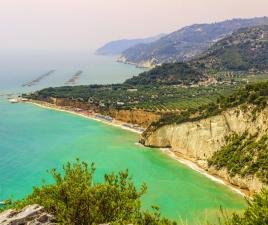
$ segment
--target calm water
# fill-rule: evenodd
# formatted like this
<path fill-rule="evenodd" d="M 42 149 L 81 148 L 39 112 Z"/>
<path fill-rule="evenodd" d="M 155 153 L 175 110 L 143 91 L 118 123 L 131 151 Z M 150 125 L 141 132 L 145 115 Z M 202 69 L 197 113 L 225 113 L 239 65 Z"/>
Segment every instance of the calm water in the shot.
<path fill-rule="evenodd" d="M 115 59 L 111 57 L 97 56 L 87 52 L 74 52 L 58 53 L 42 52 L 44 53 L 36 52 L 16 52 L 0 52 L 0 93 L 6 91 L 15 91 L 35 90 L 46 87 L 53 86 L 61 86 L 73 76 L 78 71 L 82 69 L 83 73 L 77 83 L 78 84 L 105 84 L 122 82 L 127 79 L 144 71 L 133 66 L 126 65 L 115 62 Z M 44 79 L 34 87 L 25 89 L 21 87 L 21 85 L 49 71 L 50 70 L 57 70 L 52 75 Z"/>
<path fill-rule="evenodd" d="M 27 104 L 8 104 L 3 96 L 0 101 L 0 198 L 5 198 L 12 194 L 16 198 L 21 198 L 31 192 L 32 186 L 40 185 L 43 178 L 48 178 L 47 169 L 54 167 L 58 168 L 68 160 L 72 161 L 77 157 L 90 163 L 95 161 L 97 169 L 95 180 L 100 181 L 104 174 L 113 171 L 120 171 L 128 168 L 137 185 L 146 182 L 148 186 L 148 192 L 143 199 L 144 204 L 146 209 L 155 204 L 160 205 L 162 214 L 174 219 L 182 218 L 188 220 L 191 225 L 197 222 L 193 219 L 198 217 L 200 220 L 215 219 L 215 215 L 221 205 L 228 210 L 240 210 L 245 206 L 244 200 L 238 195 L 227 188 L 214 182 L 168 157 L 156 149 L 145 148 L 137 144 L 138 135 L 116 128 L 69 114 L 43 109 Z M 8 64 L 14 59 L 12 57 L 0 66 L 0 93 L 7 93 L 13 91 L 24 91 L 20 86 L 20 84 L 50 69 L 57 69 L 57 73 L 40 83 L 39 87 L 62 85 L 69 77 L 72 72 L 81 69 L 86 71 L 80 83 L 108 83 L 121 81 L 140 71 L 133 67 L 115 63 L 111 58 L 80 55 L 73 55 L 74 61 L 67 57 L 66 61 L 56 57 L 54 61 L 49 57 L 45 59 L 39 56 L 30 61 L 31 57 L 27 56 L 24 60 L 14 60 L 14 67 Z"/>

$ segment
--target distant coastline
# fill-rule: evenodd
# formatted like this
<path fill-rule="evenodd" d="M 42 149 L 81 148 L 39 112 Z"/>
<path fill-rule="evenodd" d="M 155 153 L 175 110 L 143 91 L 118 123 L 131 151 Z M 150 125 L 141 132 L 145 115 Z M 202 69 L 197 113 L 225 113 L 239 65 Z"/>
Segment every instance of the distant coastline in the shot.
<path fill-rule="evenodd" d="M 116 62 L 121 63 L 127 65 L 135 66 L 137 68 L 146 70 L 153 69 L 156 65 L 151 64 L 148 60 L 148 62 L 138 63 L 131 62 L 127 60 L 124 56 L 121 55 L 116 58 Z"/>

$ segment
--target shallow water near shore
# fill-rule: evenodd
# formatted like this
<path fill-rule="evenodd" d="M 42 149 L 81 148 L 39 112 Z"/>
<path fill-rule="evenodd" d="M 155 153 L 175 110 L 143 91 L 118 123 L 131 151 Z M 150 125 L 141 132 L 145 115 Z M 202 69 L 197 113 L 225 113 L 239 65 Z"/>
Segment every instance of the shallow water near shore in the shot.
<path fill-rule="evenodd" d="M 5 199 L 12 195 L 14 199 L 22 198 L 31 192 L 33 186 L 41 185 L 43 177 L 50 182 L 49 176 L 46 171 L 52 168 L 60 169 L 62 164 L 79 158 L 89 163 L 96 162 L 96 171 L 95 182 L 102 181 L 104 173 L 116 172 L 127 169 L 138 187 L 145 181 L 149 187 L 147 193 L 143 198 L 144 208 L 148 209 L 152 205 L 159 205 L 163 215 L 173 219 L 180 219 L 187 220 L 191 225 L 208 220 L 215 221 L 221 205 L 226 211 L 240 210 L 245 207 L 245 202 L 242 197 L 225 186 L 214 182 L 201 174 L 181 164 L 157 149 L 146 148 L 137 144 L 139 135 L 128 131 L 67 113 L 45 109 L 29 104 L 9 104 L 4 96 L 0 97 L 0 200 Z M 100 57 L 84 54 L 77 54 L 61 56 L 57 54 L 36 56 L 35 54 L 18 55 L 14 59 L 14 52 L 4 56 L 5 60 L 0 63 L 0 94 L 31 91 L 46 87 L 63 85 L 76 70 L 83 70 L 84 72 L 77 84 L 104 83 L 114 83 L 122 81 L 142 71 L 131 66 L 115 63 L 114 58 Z M 52 69 L 56 69 L 56 73 L 43 80 L 35 86 L 30 88 L 22 88 L 22 84 Z"/>

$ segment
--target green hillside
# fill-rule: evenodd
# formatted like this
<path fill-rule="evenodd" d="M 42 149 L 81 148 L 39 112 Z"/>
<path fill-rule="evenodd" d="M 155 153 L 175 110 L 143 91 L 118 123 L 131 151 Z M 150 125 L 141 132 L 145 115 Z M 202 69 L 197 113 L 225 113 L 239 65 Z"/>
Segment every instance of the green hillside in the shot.
<path fill-rule="evenodd" d="M 216 101 L 208 103 L 209 104 L 204 104 L 197 108 L 187 108 L 179 113 L 168 113 L 162 116 L 160 120 L 156 122 L 151 124 L 151 126 L 146 130 L 149 131 L 155 130 L 158 128 L 165 125 L 174 124 L 178 124 L 191 121 L 196 121 L 216 115 L 229 108 L 245 105 L 246 106 L 250 104 L 255 106 L 253 113 L 264 108 L 267 104 L 268 96 L 268 81 L 264 82 L 259 82 L 252 84 L 247 85 L 232 93 L 232 94 L 220 96 Z M 254 120 L 254 113 L 252 117 Z"/>
<path fill-rule="evenodd" d="M 264 71 L 268 69 L 268 25 L 263 25 L 265 26 L 261 26 L 241 29 L 230 36 L 221 40 L 211 47 L 199 60 L 207 65 L 205 66 L 209 68 L 211 67 L 215 70 L 246 71 L 252 72 L 253 71 Z"/>
<path fill-rule="evenodd" d="M 266 134 L 259 139 L 258 134 L 254 135 L 250 135 L 246 133 L 241 135 L 235 134 L 228 138 L 227 145 L 223 147 L 213 155 L 213 157 L 208 160 L 209 166 L 214 166 L 218 169 L 227 168 L 228 172 L 232 177 L 236 175 L 245 176 L 252 175 L 256 175 L 263 183 L 267 184 L 268 182 L 268 138 Z"/>
<path fill-rule="evenodd" d="M 268 25 L 260 26 L 241 29 L 229 36 L 219 41 L 215 44 L 207 51 L 203 55 L 198 58 L 186 63 L 176 63 L 164 64 L 130 79 L 125 82 L 128 84 L 163 84 L 172 85 L 181 84 L 188 85 L 198 83 L 212 77 L 219 79 L 225 76 L 236 74 L 236 75 L 258 73 L 268 73 Z M 219 78 L 219 73 L 223 74 Z"/>
<path fill-rule="evenodd" d="M 206 78 L 203 73 L 204 69 L 203 65 L 193 65 L 189 63 L 175 63 L 171 64 L 164 64 L 149 71 L 141 74 L 128 80 L 124 83 L 133 85 L 148 84 L 155 84 L 174 85 L 183 84 L 196 83 L 203 79 L 204 81 Z"/>
<path fill-rule="evenodd" d="M 133 63 L 138 65 L 144 62 L 150 62 L 155 65 L 166 63 L 170 63 L 183 61 L 192 59 L 207 50 L 212 45 L 219 40 L 231 34 L 241 28 L 261 25 L 268 24 L 268 17 L 260 17 L 262 18 L 243 19 L 239 19 L 227 20 L 222 22 L 207 24 L 195 24 L 190 26 L 184 27 L 158 40 L 149 44 L 140 44 L 132 47 L 124 51 L 122 55 L 126 62 Z"/>

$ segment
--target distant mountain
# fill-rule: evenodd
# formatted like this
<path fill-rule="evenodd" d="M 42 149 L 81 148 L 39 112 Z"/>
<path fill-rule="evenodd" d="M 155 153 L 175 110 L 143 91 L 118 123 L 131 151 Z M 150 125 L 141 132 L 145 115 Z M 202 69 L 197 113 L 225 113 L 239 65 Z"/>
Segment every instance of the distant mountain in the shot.
<path fill-rule="evenodd" d="M 127 80 L 126 83 L 131 85 L 144 84 L 163 84 L 167 85 L 188 84 L 198 83 L 198 82 L 207 80 L 210 76 L 219 72 L 225 72 L 254 73 L 258 73 L 262 72 L 268 74 L 268 25 L 263 25 L 254 27 L 242 28 L 235 32 L 231 35 L 218 41 L 209 49 L 203 53 L 200 57 L 187 62 L 169 63 L 158 66 L 151 70 Z"/>
<path fill-rule="evenodd" d="M 262 26 L 242 28 L 235 32 L 231 35 L 219 41 L 215 44 L 207 51 L 203 55 L 199 57 L 198 62 L 204 64 L 206 69 L 210 69 L 218 71 L 246 71 L 250 72 L 267 71 L 268 73 L 268 25 L 262 25 Z"/>
<path fill-rule="evenodd" d="M 268 17 L 259 17 L 261 18 L 245 19 L 237 19 L 229 20 L 217 23 L 207 24 L 197 24 L 185 27 L 177 31 L 165 36 L 154 42 L 147 44 L 141 44 L 131 47 L 123 52 L 119 60 L 120 62 L 135 64 L 139 66 L 151 67 L 157 65 L 164 63 L 187 61 L 204 52 L 216 42 L 237 30 L 241 28 L 268 24 Z"/>
<path fill-rule="evenodd" d="M 159 34 L 159 35 L 152 37 L 141 39 L 136 39 L 126 40 L 128 39 L 113 41 L 106 44 L 102 47 L 96 50 L 96 54 L 103 55 L 118 55 L 120 54 L 127 49 L 136 45 L 141 44 L 148 44 L 158 40 L 164 36 L 166 35 L 164 34 Z"/>

